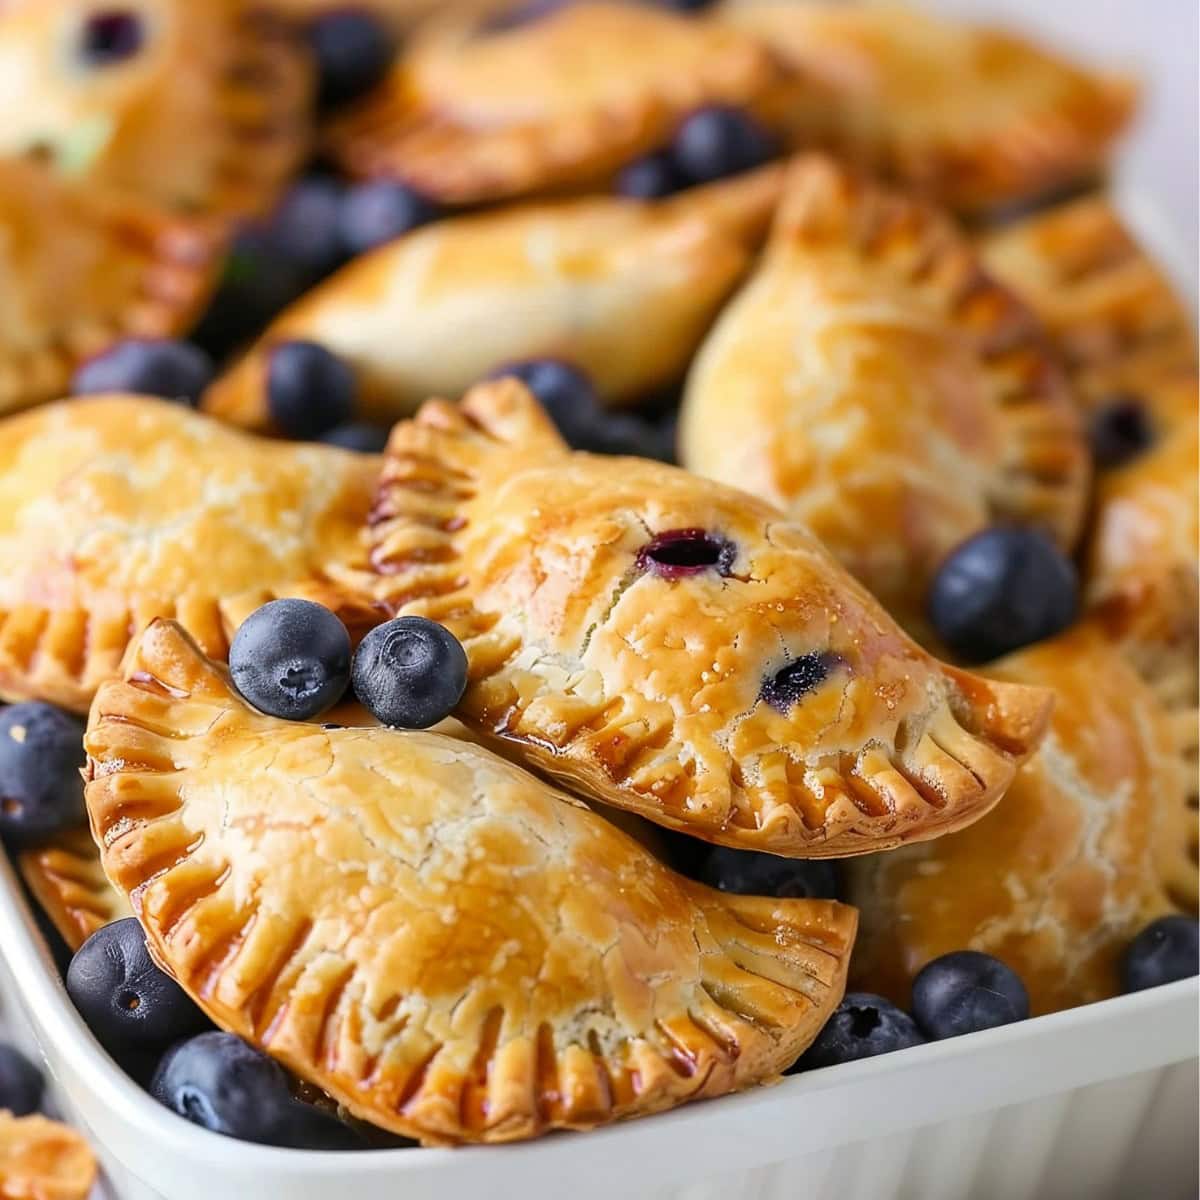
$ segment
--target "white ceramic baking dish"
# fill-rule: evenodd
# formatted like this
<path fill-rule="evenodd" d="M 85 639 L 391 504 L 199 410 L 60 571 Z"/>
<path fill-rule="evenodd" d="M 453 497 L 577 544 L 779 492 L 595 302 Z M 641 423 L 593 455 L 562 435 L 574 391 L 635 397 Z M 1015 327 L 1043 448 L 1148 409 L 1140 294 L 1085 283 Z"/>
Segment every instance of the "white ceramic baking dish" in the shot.
<path fill-rule="evenodd" d="M 0 863 L 0 940 L 6 965 L 1 982 L 9 1022 L 26 1027 L 47 1063 L 59 1106 L 102 1151 L 114 1198 L 133 1200 L 469 1200 L 512 1197 L 629 1200 L 994 1200 L 1195 1200 L 1197 1189 L 1198 982 L 1189 981 L 983 1033 L 788 1079 L 777 1085 L 586 1134 L 557 1135 L 535 1143 L 494 1148 L 323 1153 L 270 1149 L 219 1137 L 187 1123 L 151 1101 L 99 1048 L 69 1002 L 8 862 Z"/>

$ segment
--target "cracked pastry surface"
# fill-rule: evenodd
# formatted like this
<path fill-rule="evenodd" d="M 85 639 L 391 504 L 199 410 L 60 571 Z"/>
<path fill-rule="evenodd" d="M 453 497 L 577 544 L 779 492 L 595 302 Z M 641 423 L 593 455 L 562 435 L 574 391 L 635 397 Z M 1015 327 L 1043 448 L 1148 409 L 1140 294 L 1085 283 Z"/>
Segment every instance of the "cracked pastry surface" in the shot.
<path fill-rule="evenodd" d="M 1179 763 L 1176 726 L 1148 687 L 1098 629 L 1086 625 L 997 663 L 987 671 L 998 678 L 1054 688 L 1059 697 L 1046 739 L 1035 755 L 1021 767 L 1002 804 L 970 828 L 937 841 L 850 863 L 849 895 L 861 908 L 861 931 L 851 985 L 881 992 L 899 1003 L 908 1003 L 911 981 L 926 961 L 965 947 L 996 955 L 1014 969 L 1029 989 L 1034 1015 L 1118 995 L 1117 961 L 1133 936 L 1155 917 L 1196 908 L 1196 812 L 1188 808 Z"/>
<path fill-rule="evenodd" d="M 728 896 L 676 876 L 581 804 L 483 749 L 434 734 L 376 728 L 330 730 L 263 717 L 236 696 L 226 676 L 173 622 L 157 621 L 132 648 L 122 676 L 99 691 L 88 728 L 88 807 L 110 879 L 129 896 L 154 954 L 217 1023 L 257 1044 L 364 1120 L 427 1142 L 506 1141 L 648 1113 L 773 1078 L 807 1045 L 841 998 L 856 914 L 837 902 Z"/>
<path fill-rule="evenodd" d="M 370 560 L 379 580 L 374 598 L 390 612 L 425 616 L 445 623 L 463 643 L 471 666 L 467 690 L 456 716 L 587 795 L 710 841 L 794 856 L 833 856 L 866 852 L 932 836 L 971 822 L 996 802 L 1043 730 L 1049 699 L 1043 691 L 987 683 L 943 665 L 916 646 L 800 525 L 746 494 L 649 461 L 571 454 L 523 385 L 506 379 L 474 388 L 459 407 L 435 400 L 393 430 L 373 512 Z"/>
<path fill-rule="evenodd" d="M 772 54 L 753 36 L 711 20 L 671 12 L 653 5 L 586 2 L 563 5 L 516 29 L 490 29 L 486 14 L 450 11 L 420 27 L 386 80 L 364 103 L 331 125 L 328 148 L 343 168 L 357 177 L 398 177 L 442 202 L 466 204 L 605 184 L 622 166 L 667 141 L 677 124 L 694 109 L 713 104 L 736 106 L 766 119 L 784 75 Z"/>
<path fill-rule="evenodd" d="M 916 200 L 879 188 L 821 155 L 795 160 L 766 251 L 755 273 L 723 311 L 697 355 L 688 378 L 680 429 L 681 462 L 693 471 L 754 492 L 809 526 L 833 553 L 909 628 L 923 629 L 926 592 L 934 571 L 952 548 L 990 524 L 1005 520 L 1043 527 L 1066 550 L 1073 545 L 1084 519 L 1089 464 L 1080 418 L 1036 320 L 1012 294 L 985 274 L 970 243 L 949 219 Z"/>
<path fill-rule="evenodd" d="M 771 167 L 736 180 L 700 188 L 661 203 L 615 198 L 583 198 L 439 221 L 358 259 L 299 301 L 274 322 L 248 356 L 208 391 L 204 408 L 226 420 L 256 429 L 269 426 L 266 379 L 271 346 L 283 340 L 305 339 L 321 343 L 350 362 L 358 375 L 360 408 L 378 419 L 406 415 L 431 395 L 457 395 L 500 365 L 530 358 L 556 357 L 587 371 L 602 399 L 614 404 L 634 402 L 678 379 L 725 298 L 749 267 L 781 188 L 781 172 Z"/>
<path fill-rule="evenodd" d="M 298 36 L 265 5 L 249 0 L 125 0 L 116 11 L 89 0 L 7 0 L 0 21 L 0 156 L 31 154 L 53 163 L 64 176 L 117 188 L 134 196 L 184 210 L 243 215 L 265 211 L 302 162 L 310 136 L 311 65 Z M 121 52 L 108 47 L 89 54 L 92 23 L 124 21 Z"/>
<path fill-rule="evenodd" d="M 67 389 L 75 366 L 125 337 L 171 337 L 188 329 L 215 288 L 221 264 L 224 237 L 209 224 L 169 214 L 93 185 L 63 181 L 41 164 L 0 159 L 0 414 L 60 397 Z"/>
<path fill-rule="evenodd" d="M 80 1135 L 64 1125 L 36 1114 L 18 1118 L 6 1110 L 0 1110 L 0 1200 L 86 1200 L 96 1179 L 97 1169 L 94 1156 Z"/>
<path fill-rule="evenodd" d="M 87 827 L 63 833 L 36 848 L 22 851 L 17 858 L 17 866 L 26 885 L 70 950 L 75 951 L 98 929 L 132 913 L 126 899 L 111 886 L 104 874 L 96 846 Z"/>
<path fill-rule="evenodd" d="M 963 211 L 985 210 L 1050 192 L 1101 172 L 1114 142 L 1133 114 L 1137 90 L 1128 80 L 1087 70 L 1007 32 L 958 22 L 899 4 L 749 3 L 726 0 L 718 16 L 761 38 L 798 74 L 789 115 L 792 137 L 799 146 L 824 145 L 862 165 Z"/>
<path fill-rule="evenodd" d="M 98 397 L 45 406 L 0 423 L 0 696 L 7 700 L 40 699 L 85 712 L 97 685 L 116 670 L 130 637 L 156 615 L 177 616 L 209 653 L 225 656 L 233 630 L 259 605 L 282 595 L 324 602 L 358 630 L 377 621 L 356 581 L 366 574 L 362 533 L 380 460 L 325 446 L 273 443 L 239 432 L 177 405 L 137 397 Z"/>

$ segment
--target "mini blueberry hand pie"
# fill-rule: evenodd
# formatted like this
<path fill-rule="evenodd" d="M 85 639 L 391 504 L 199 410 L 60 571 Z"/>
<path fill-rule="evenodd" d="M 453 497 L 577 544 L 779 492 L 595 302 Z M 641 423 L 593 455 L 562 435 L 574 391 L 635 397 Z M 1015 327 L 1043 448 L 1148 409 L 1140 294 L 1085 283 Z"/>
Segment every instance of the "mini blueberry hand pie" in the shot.
<path fill-rule="evenodd" d="M 602 398 L 613 404 L 635 401 L 679 378 L 725 297 L 750 265 L 752 253 L 763 236 L 782 182 L 778 170 L 768 169 L 659 202 L 612 198 L 576 199 L 441 221 L 358 259 L 284 313 L 266 333 L 255 351 L 207 394 L 204 406 L 215 415 L 255 429 L 270 426 L 266 379 L 273 344 L 296 339 L 320 342 L 354 366 L 358 376 L 360 408 L 378 418 L 408 414 L 430 395 L 457 394 L 501 365 L 531 358 L 555 357 L 587 371 Z"/>
<path fill-rule="evenodd" d="M 67 1127 L 37 1114 L 17 1118 L 7 1111 L 0 1110 L 0 1200 L 87 1200 L 97 1176 L 96 1160 L 81 1136 Z"/>
<path fill-rule="evenodd" d="M 378 472 L 378 459 L 330 448 L 260 441 L 177 406 L 143 398 L 107 397 L 55 404 L 9 419 L 0 426 L 0 694 L 4 699 L 37 698 L 85 712 L 97 685 L 116 670 L 131 635 L 157 615 L 177 616 L 210 654 L 226 655 L 229 638 L 245 616 L 273 596 L 292 595 L 320 601 L 360 628 L 377 620 L 351 585 L 360 556 L 361 532 Z"/>
<path fill-rule="evenodd" d="M 950 221 L 915 200 L 877 188 L 828 159 L 807 156 L 794 164 L 773 233 L 756 273 L 724 310 L 692 365 L 679 432 L 683 464 L 695 472 L 748 489 L 807 525 L 904 625 L 920 630 L 930 578 L 949 550 L 990 524 L 1005 521 L 1040 527 L 1069 549 L 1078 534 L 1085 508 L 1088 459 L 1080 419 L 1034 318 L 1012 295 L 985 275 L 970 245 Z"/>
<path fill-rule="evenodd" d="M 1187 809 L 1174 724 L 1152 692 L 1097 630 L 1085 626 L 1001 661 L 987 672 L 1000 679 L 1053 688 L 1058 696 L 1049 732 L 1040 749 L 1019 771 L 1002 804 L 970 828 L 934 842 L 850 863 L 850 896 L 861 908 L 862 935 L 854 958 L 853 983 L 907 1005 L 911 981 L 925 963 L 944 953 L 969 947 L 997 956 L 1017 971 L 1028 988 L 1035 1015 L 1106 998 L 1120 992 L 1117 965 L 1126 944 L 1150 920 L 1173 911 L 1194 911 L 1196 903 L 1196 813 Z"/>
<path fill-rule="evenodd" d="M 436 400 L 393 430 L 373 512 L 371 562 L 379 577 L 375 598 L 392 612 L 425 616 L 448 625 L 467 649 L 471 678 L 457 717 L 593 798 L 710 841 L 802 858 L 858 854 L 939 835 L 977 819 L 998 799 L 1043 730 L 1050 697 L 1037 689 L 989 683 L 942 665 L 909 640 L 871 597 L 844 573 L 805 529 L 746 494 L 650 461 L 570 453 L 523 385 L 506 379 L 474 388 L 459 408 Z"/>
<path fill-rule="evenodd" d="M 104 875 L 95 844 L 88 829 L 82 828 L 59 834 L 47 844 L 21 853 L 17 861 L 21 876 L 35 899 L 70 949 L 75 951 L 98 929 L 131 913 L 126 899 L 111 886 Z"/>
<path fill-rule="evenodd" d="M 751 35 L 711 20 L 675 13 L 655 4 L 585 2 L 543 6 L 535 20 L 509 22 L 475 12 L 451 12 L 420 27 L 384 84 L 367 101 L 333 126 L 328 144 L 335 158 L 354 176 L 399 178 L 438 201 L 460 205 L 606 184 L 620 168 L 669 140 L 679 123 L 693 111 L 709 105 L 731 106 L 767 121 L 784 75 L 770 51 Z"/>
<path fill-rule="evenodd" d="M 189 327 L 216 284 L 223 238 L 209 225 L 170 215 L 90 185 L 63 182 L 39 164 L 0 159 L 0 414 L 62 396 L 68 387 L 74 367 L 124 337 L 156 338 L 178 334 Z"/>
<path fill-rule="evenodd" d="M 310 63 L 294 31 L 254 0 L 7 0 L 0 13 L 0 156 L 31 155 L 51 162 L 65 176 L 102 184 L 173 208 L 240 215 L 265 210 L 301 162 L 309 139 Z"/>
<path fill-rule="evenodd" d="M 823 145 L 871 169 L 961 210 L 985 210 L 1051 192 L 1101 172 L 1113 141 L 1128 122 L 1135 104 L 1135 89 L 1127 80 L 1091 73 L 1006 32 L 958 24 L 920 9 L 893 4 L 745 3 L 727 0 L 720 17 L 761 38 L 798 74 L 790 116 L 791 136 L 799 146 Z"/>
<path fill-rule="evenodd" d="M 327 729 L 265 717 L 244 704 L 219 668 L 173 622 L 157 621 L 134 644 L 120 679 L 100 688 L 89 723 L 87 804 L 109 876 L 133 903 L 155 956 L 218 1024 L 259 1046 L 363 1119 L 426 1142 L 507 1141 L 554 1129 L 589 1127 L 741 1088 L 778 1075 L 812 1039 L 841 998 L 856 914 L 838 902 L 729 896 L 677 877 L 589 809 L 485 750 L 434 734 L 383 729 Z"/>

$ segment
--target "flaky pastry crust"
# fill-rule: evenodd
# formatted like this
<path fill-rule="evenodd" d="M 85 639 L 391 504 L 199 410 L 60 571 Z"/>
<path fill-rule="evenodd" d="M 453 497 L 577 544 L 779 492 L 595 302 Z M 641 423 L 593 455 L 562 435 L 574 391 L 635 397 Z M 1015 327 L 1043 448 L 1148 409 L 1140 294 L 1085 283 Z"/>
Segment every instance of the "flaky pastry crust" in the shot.
<path fill-rule="evenodd" d="M 810 156 L 795 160 L 768 247 L 755 274 L 723 312 L 702 347 L 689 375 L 680 427 L 681 460 L 690 470 L 751 491 L 808 525 L 835 555 L 910 629 L 922 630 L 927 586 L 947 552 L 993 522 L 1008 520 L 1043 527 L 1064 549 L 1072 547 L 1084 519 L 1089 465 L 1080 418 L 1035 319 L 1014 296 L 984 273 L 969 242 L 947 217 L 909 197 L 881 189 L 827 158 Z"/>
<path fill-rule="evenodd" d="M 50 161 L 65 175 L 183 210 L 242 215 L 265 211 L 302 162 L 310 140 L 311 62 L 297 32 L 258 0 L 124 0 L 117 12 L 139 22 L 141 44 L 125 59 L 89 61 L 84 48 L 87 19 L 110 12 L 79 0 L 6 0 L 0 32 L 0 156 L 32 154 Z"/>
<path fill-rule="evenodd" d="M 1046 741 L 1018 773 L 1002 804 L 971 828 L 937 841 L 850 863 L 850 897 L 862 908 L 860 945 L 854 956 L 853 983 L 908 1004 L 912 979 L 925 963 L 944 953 L 968 947 L 998 956 L 1018 973 L 1029 990 L 1035 1015 L 1118 995 L 1118 961 L 1129 941 L 1151 920 L 1174 911 L 1194 911 L 1196 903 L 1196 813 L 1187 806 L 1174 722 L 1149 688 L 1097 630 L 1086 625 L 997 663 L 988 673 L 1002 679 L 1054 688 L 1059 698 Z"/>
<path fill-rule="evenodd" d="M 803 528 L 748 495 L 645 460 L 571 454 L 523 385 L 506 379 L 475 388 L 458 408 L 438 400 L 393 430 L 373 514 L 371 562 L 379 578 L 375 598 L 392 612 L 422 615 L 445 623 L 464 642 L 471 678 L 458 717 L 589 796 L 707 840 L 794 856 L 832 856 L 867 852 L 937 835 L 975 820 L 999 798 L 1044 728 L 1049 698 L 1041 691 L 990 684 L 942 665 L 914 644 Z M 675 573 L 664 534 L 708 555 L 707 565 Z"/>
<path fill-rule="evenodd" d="M 156 615 L 176 616 L 211 654 L 224 656 L 236 627 L 252 610 L 274 597 L 297 596 L 325 603 L 359 632 L 379 620 L 358 584 L 367 575 L 362 530 L 379 467 L 378 459 L 329 447 L 271 442 L 246 435 L 177 405 L 136 397 L 99 397 L 46 406 L 0 423 L 0 698 L 44 700 L 85 712 L 97 685 L 115 671 L 131 637 Z"/>
<path fill-rule="evenodd" d="M 756 38 L 727 26 L 648 5 L 588 1 L 564 5 L 519 28 L 493 29 L 479 13 L 451 11 L 421 27 L 382 86 L 330 130 L 329 149 L 346 171 L 361 177 L 399 177 L 442 202 L 465 204 L 603 184 L 624 164 L 664 143 L 688 113 L 710 103 L 737 106 L 766 119 L 784 74 L 773 56 Z"/>
<path fill-rule="evenodd" d="M 718 16 L 761 38 L 797 73 L 790 114 L 790 132 L 798 147 L 819 144 L 956 209 L 979 212 L 1050 192 L 1101 172 L 1114 142 L 1133 114 L 1137 90 L 1129 80 L 1087 71 L 1008 32 L 958 23 L 923 10 L 890 3 L 749 3 L 726 0 Z"/>
<path fill-rule="evenodd" d="M 212 224 L 170 214 L 95 185 L 62 181 L 43 165 L 14 159 L 0 162 L 0 414 L 60 397 L 67 390 L 73 371 L 82 361 L 125 338 L 157 338 L 177 335 L 188 330 L 216 286 L 225 238 Z"/>
<path fill-rule="evenodd" d="M 773 1078 L 809 1043 L 839 1001 L 855 926 L 855 912 L 835 902 L 728 896 L 677 877 L 586 807 L 483 749 L 431 733 L 289 724 L 254 712 L 234 692 L 226 676 L 174 623 L 157 621 L 132 648 L 121 678 L 100 688 L 89 723 L 87 804 L 109 877 L 129 897 L 155 955 L 218 1024 L 255 1043 L 366 1121 L 427 1142 L 506 1141 L 648 1113 Z"/>
<path fill-rule="evenodd" d="M 97 1169 L 94 1156 L 82 1137 L 67 1127 L 37 1114 L 19 1118 L 5 1110 L 0 1110 L 0 1200 L 86 1200 L 96 1179 Z"/>
<path fill-rule="evenodd" d="M 432 395 L 456 395 L 498 367 L 523 359 L 552 357 L 586 370 L 604 402 L 633 403 L 680 378 L 719 307 L 749 266 L 768 224 L 783 181 L 779 169 L 768 168 L 737 180 L 693 190 L 675 199 L 654 203 L 615 198 L 584 198 L 515 208 L 438 222 L 358 259 L 295 304 L 274 322 L 245 360 L 210 389 L 204 408 L 223 419 L 255 429 L 269 429 L 266 378 L 272 346 L 292 338 L 325 344 L 356 369 L 362 414 L 386 420 L 407 414 Z"/>

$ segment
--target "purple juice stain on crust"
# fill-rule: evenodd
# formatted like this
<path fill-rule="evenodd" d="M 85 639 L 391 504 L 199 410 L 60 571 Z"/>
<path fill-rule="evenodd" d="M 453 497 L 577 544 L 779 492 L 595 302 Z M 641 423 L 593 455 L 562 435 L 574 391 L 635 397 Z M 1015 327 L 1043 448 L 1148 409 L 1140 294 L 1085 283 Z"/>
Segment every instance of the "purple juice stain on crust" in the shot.
<path fill-rule="evenodd" d="M 818 688 L 833 670 L 845 663 L 839 655 L 829 652 L 822 652 L 801 655 L 764 680 L 761 691 L 761 699 L 784 715 L 805 696 Z"/>
<path fill-rule="evenodd" d="M 719 576 L 730 576 L 736 555 L 736 545 L 726 537 L 698 528 L 689 528 L 662 532 L 638 551 L 637 564 L 639 569 L 669 580 L 696 575 L 715 568 Z"/>

